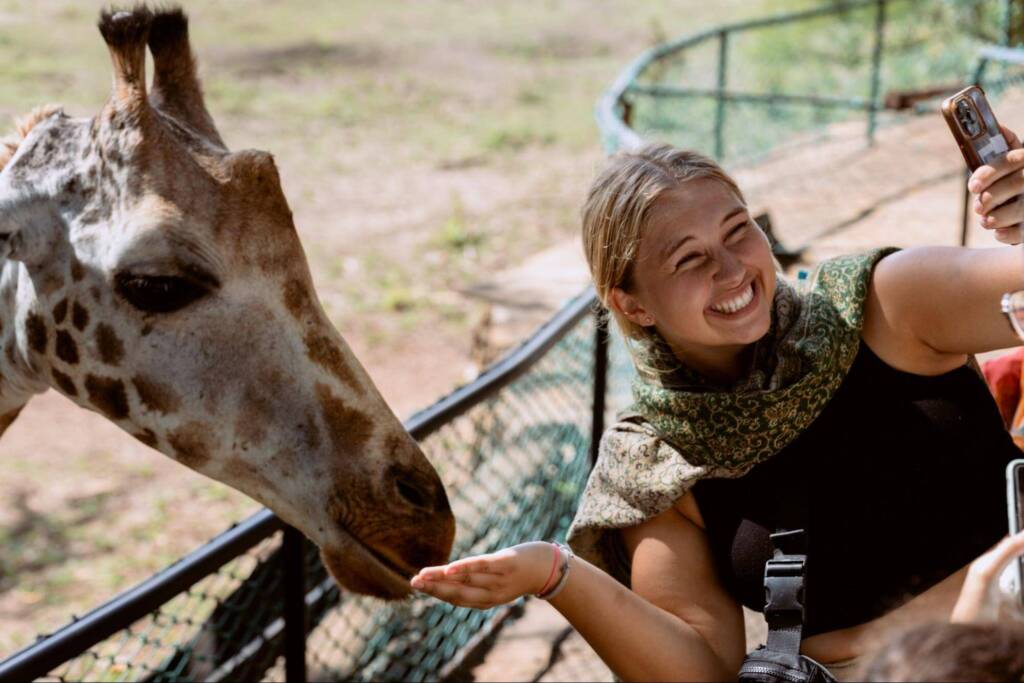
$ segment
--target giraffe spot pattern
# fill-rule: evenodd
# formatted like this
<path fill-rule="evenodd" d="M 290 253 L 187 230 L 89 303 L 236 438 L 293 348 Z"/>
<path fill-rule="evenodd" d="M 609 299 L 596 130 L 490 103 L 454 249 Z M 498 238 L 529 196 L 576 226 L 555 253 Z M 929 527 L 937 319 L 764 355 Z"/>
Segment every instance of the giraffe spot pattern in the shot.
<path fill-rule="evenodd" d="M 26 329 L 29 347 L 37 353 L 45 354 L 48 343 L 48 331 L 45 322 L 38 314 L 32 313 L 27 316 L 26 321 Z"/>
<path fill-rule="evenodd" d="M 334 395 L 329 386 L 323 383 L 316 383 L 316 392 L 329 435 L 336 450 L 351 453 L 357 453 L 364 449 L 373 434 L 373 423 L 369 416 L 359 410 L 349 407 L 340 399 Z"/>
<path fill-rule="evenodd" d="M 343 356 L 341 351 L 332 341 L 329 337 L 311 330 L 304 339 L 307 350 L 307 356 L 312 360 L 326 369 L 346 386 L 359 391 L 362 387 Z"/>
<path fill-rule="evenodd" d="M 122 342 L 116 334 L 112 327 L 105 323 L 101 323 L 97 325 L 95 336 L 101 360 L 105 363 L 112 366 L 118 366 L 123 358 L 124 352 L 124 347 Z"/>
<path fill-rule="evenodd" d="M 66 298 L 62 298 L 54 307 L 52 311 L 54 322 L 58 325 L 62 324 L 67 315 L 68 307 L 68 301 Z"/>
<path fill-rule="evenodd" d="M 77 346 L 74 340 L 69 333 L 63 330 L 58 330 L 56 337 L 56 356 L 70 365 L 76 365 L 79 361 L 79 356 Z"/>
<path fill-rule="evenodd" d="M 84 278 L 84 268 L 82 264 L 75 255 L 72 255 L 70 262 L 70 273 L 73 281 L 78 282 Z"/>
<path fill-rule="evenodd" d="M 124 385 L 120 380 L 88 374 L 85 381 L 85 387 L 90 403 L 102 413 L 112 420 L 125 419 L 129 414 L 129 407 Z"/>
<path fill-rule="evenodd" d="M 83 331 L 89 323 L 89 315 L 87 310 L 76 301 L 73 305 L 72 310 L 72 323 L 77 330 Z"/>
<path fill-rule="evenodd" d="M 133 436 L 138 440 L 151 448 L 158 449 L 158 437 L 153 431 L 147 428 L 140 432 L 133 433 Z"/>
<path fill-rule="evenodd" d="M 283 297 L 285 305 L 288 310 L 295 319 L 301 322 L 304 317 L 311 314 L 314 310 L 314 308 L 311 297 L 305 285 L 298 279 L 291 279 L 283 286 Z"/>
<path fill-rule="evenodd" d="M 152 379 L 142 375 L 137 375 L 130 380 L 138 395 L 140 402 L 150 410 L 164 414 L 171 414 L 177 412 L 180 407 L 181 399 L 172 388 Z"/>
<path fill-rule="evenodd" d="M 72 378 L 56 369 L 51 369 L 51 374 L 59 389 L 69 397 L 78 397 L 78 390 Z"/>
<path fill-rule="evenodd" d="M 203 436 L 209 430 L 206 425 L 196 422 L 190 422 L 167 434 L 167 441 L 174 450 L 177 460 L 184 465 L 193 469 L 198 469 L 210 461 L 210 453 Z"/>

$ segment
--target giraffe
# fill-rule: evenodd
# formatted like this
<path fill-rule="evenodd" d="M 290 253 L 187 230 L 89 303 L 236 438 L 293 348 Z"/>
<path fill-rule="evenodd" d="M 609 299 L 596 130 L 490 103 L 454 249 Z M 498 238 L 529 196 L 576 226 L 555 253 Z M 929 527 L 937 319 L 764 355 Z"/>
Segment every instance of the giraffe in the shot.
<path fill-rule="evenodd" d="M 397 600 L 410 594 L 408 579 L 421 567 L 448 561 L 455 524 L 441 480 L 391 410 L 320 306 L 272 156 L 259 150 L 229 151 L 206 110 L 188 35 L 188 19 L 180 8 L 151 10 L 142 4 L 129 11 L 102 11 L 98 24 L 113 64 L 113 91 L 98 116 L 74 119 L 54 105 L 34 110 L 0 152 L 0 435 L 32 396 L 52 387 L 84 408 L 98 412 L 141 441 L 190 468 L 242 491 L 271 509 L 314 541 L 334 579 L 351 591 Z M 146 86 L 147 45 L 153 59 L 153 84 Z"/>

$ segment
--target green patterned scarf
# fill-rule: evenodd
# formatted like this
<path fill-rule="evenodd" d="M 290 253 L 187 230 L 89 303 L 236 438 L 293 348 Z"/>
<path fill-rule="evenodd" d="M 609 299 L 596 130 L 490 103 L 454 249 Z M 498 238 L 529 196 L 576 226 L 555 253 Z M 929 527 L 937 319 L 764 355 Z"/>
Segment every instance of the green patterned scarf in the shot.
<path fill-rule="evenodd" d="M 738 477 L 785 448 L 816 419 L 844 379 L 858 352 L 865 302 L 874 265 L 895 249 L 878 249 L 867 253 L 827 260 L 814 271 L 800 292 L 780 278 L 773 303 L 771 329 L 754 347 L 751 373 L 730 387 L 716 387 L 686 368 L 666 372 L 664 347 L 655 342 L 640 350 L 637 360 L 641 370 L 633 385 L 634 405 L 621 422 L 606 433 L 568 538 L 577 553 L 628 582 L 628 562 L 623 566 L 622 550 L 608 544 L 617 534 L 605 536 L 604 531 L 633 526 L 666 510 L 699 479 L 710 477 Z"/>

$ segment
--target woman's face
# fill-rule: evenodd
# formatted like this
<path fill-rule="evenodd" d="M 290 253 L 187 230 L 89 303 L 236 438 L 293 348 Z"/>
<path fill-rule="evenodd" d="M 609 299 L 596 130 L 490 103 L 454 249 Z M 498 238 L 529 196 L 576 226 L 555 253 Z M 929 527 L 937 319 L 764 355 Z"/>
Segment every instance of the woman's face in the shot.
<path fill-rule="evenodd" d="M 745 205 L 725 183 L 712 179 L 696 179 L 662 194 L 653 206 L 634 267 L 632 292 L 612 291 L 613 301 L 630 320 L 645 327 L 653 324 L 684 362 L 696 361 L 695 368 L 735 358 L 738 352 L 767 333 L 771 320 L 771 306 L 775 289 L 775 267 L 767 238 L 750 216 Z"/>

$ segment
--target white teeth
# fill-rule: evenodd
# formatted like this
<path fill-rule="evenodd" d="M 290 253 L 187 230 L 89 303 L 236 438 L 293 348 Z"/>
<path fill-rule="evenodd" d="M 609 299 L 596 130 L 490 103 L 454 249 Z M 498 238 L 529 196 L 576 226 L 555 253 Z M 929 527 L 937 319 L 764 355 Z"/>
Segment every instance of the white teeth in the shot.
<path fill-rule="evenodd" d="M 723 313 L 730 314 L 735 312 L 747 306 L 752 300 L 754 295 L 753 288 L 753 283 L 740 295 L 720 304 L 711 306 L 712 310 Z"/>

